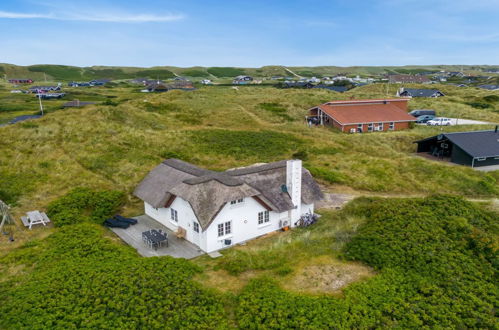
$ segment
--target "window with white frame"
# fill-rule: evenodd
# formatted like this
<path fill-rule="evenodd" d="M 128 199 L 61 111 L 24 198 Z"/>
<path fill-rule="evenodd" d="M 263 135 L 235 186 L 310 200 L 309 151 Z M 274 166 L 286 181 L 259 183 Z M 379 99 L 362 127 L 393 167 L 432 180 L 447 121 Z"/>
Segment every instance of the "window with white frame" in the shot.
<path fill-rule="evenodd" d="M 241 199 L 233 200 L 229 203 L 232 205 L 234 205 L 239 204 L 244 202 L 244 198 L 239 198 Z"/>
<path fill-rule="evenodd" d="M 389 130 L 394 130 L 395 128 L 395 123 L 394 122 L 390 122 L 389 125 Z"/>
<path fill-rule="evenodd" d="M 379 131 L 383 131 L 384 127 L 383 123 L 378 123 L 378 129 Z"/>
<path fill-rule="evenodd" d="M 193 228 L 194 232 L 199 233 L 199 224 L 197 222 L 193 222 Z"/>
<path fill-rule="evenodd" d="M 357 126 L 357 130 L 358 132 L 362 132 L 363 128 L 363 124 L 358 124 Z"/>
<path fill-rule="evenodd" d="M 372 132 L 373 130 L 373 123 L 369 123 L 368 126 L 368 132 Z"/>
<path fill-rule="evenodd" d="M 266 224 L 264 223 L 269 223 L 270 220 L 269 215 L 269 211 L 263 211 L 258 213 L 258 224 L 261 225 Z"/>
<path fill-rule="evenodd" d="M 175 222 L 178 222 L 178 214 L 176 210 L 172 208 L 171 209 L 171 220 Z"/>
<path fill-rule="evenodd" d="M 232 230 L 231 221 L 227 221 L 227 222 L 219 224 L 218 225 L 217 227 L 218 231 L 218 237 L 220 237 L 231 234 L 232 232 Z"/>

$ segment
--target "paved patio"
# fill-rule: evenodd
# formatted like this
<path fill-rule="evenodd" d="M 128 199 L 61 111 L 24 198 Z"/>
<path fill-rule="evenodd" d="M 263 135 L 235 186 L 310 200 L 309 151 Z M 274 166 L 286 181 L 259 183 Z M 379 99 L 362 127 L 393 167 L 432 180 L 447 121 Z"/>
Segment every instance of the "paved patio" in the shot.
<path fill-rule="evenodd" d="M 139 254 L 145 257 L 160 256 L 171 256 L 177 258 L 191 259 L 204 254 L 197 246 L 183 239 L 180 239 L 175 236 L 175 233 L 150 217 L 146 215 L 135 217 L 138 221 L 137 225 L 133 225 L 126 229 L 118 228 L 110 228 L 117 235 L 126 243 L 136 249 Z M 144 245 L 142 239 L 142 232 L 146 231 L 152 229 L 161 229 L 168 233 L 169 246 L 164 245 L 156 250 L 150 248 Z"/>

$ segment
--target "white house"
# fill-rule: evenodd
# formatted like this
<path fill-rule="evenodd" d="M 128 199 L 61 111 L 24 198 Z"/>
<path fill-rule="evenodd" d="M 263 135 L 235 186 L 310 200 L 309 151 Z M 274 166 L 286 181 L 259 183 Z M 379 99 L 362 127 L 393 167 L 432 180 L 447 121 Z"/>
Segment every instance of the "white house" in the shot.
<path fill-rule="evenodd" d="M 207 170 L 177 159 L 167 159 L 151 171 L 137 187 L 133 194 L 144 201 L 145 213 L 173 231 L 185 230 L 185 239 L 196 245 L 205 252 L 211 252 L 240 243 L 285 227 L 294 227 L 302 215 L 314 212 L 314 203 L 323 198 L 322 192 L 308 170 L 304 169 L 300 160 L 287 160 L 265 164 L 260 164 L 219 172 Z"/>

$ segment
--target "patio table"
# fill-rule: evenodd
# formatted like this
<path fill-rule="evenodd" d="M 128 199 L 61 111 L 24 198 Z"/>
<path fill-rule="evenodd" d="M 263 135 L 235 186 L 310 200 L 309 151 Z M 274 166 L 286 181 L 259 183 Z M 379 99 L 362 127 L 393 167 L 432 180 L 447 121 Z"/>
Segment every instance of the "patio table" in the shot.
<path fill-rule="evenodd" d="M 153 229 L 152 230 L 146 231 L 142 233 L 142 237 L 145 244 L 147 244 L 150 248 L 154 247 L 156 249 L 161 246 L 162 246 L 163 242 L 166 242 L 167 247 L 168 245 L 168 237 L 167 233 L 161 232 L 157 230 Z"/>

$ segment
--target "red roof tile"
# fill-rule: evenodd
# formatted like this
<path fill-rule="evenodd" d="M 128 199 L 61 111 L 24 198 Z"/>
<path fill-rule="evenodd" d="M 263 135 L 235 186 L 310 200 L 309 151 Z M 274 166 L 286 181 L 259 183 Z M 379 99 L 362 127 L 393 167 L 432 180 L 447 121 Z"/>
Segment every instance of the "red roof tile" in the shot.
<path fill-rule="evenodd" d="M 329 102 L 318 107 L 329 116 L 338 122 L 343 125 L 348 124 L 368 123 L 385 122 L 391 122 L 414 121 L 417 119 L 393 104 L 387 103 L 383 103 L 355 104 L 343 104 L 333 103 Z M 361 100 L 365 102 L 369 100 Z"/>

